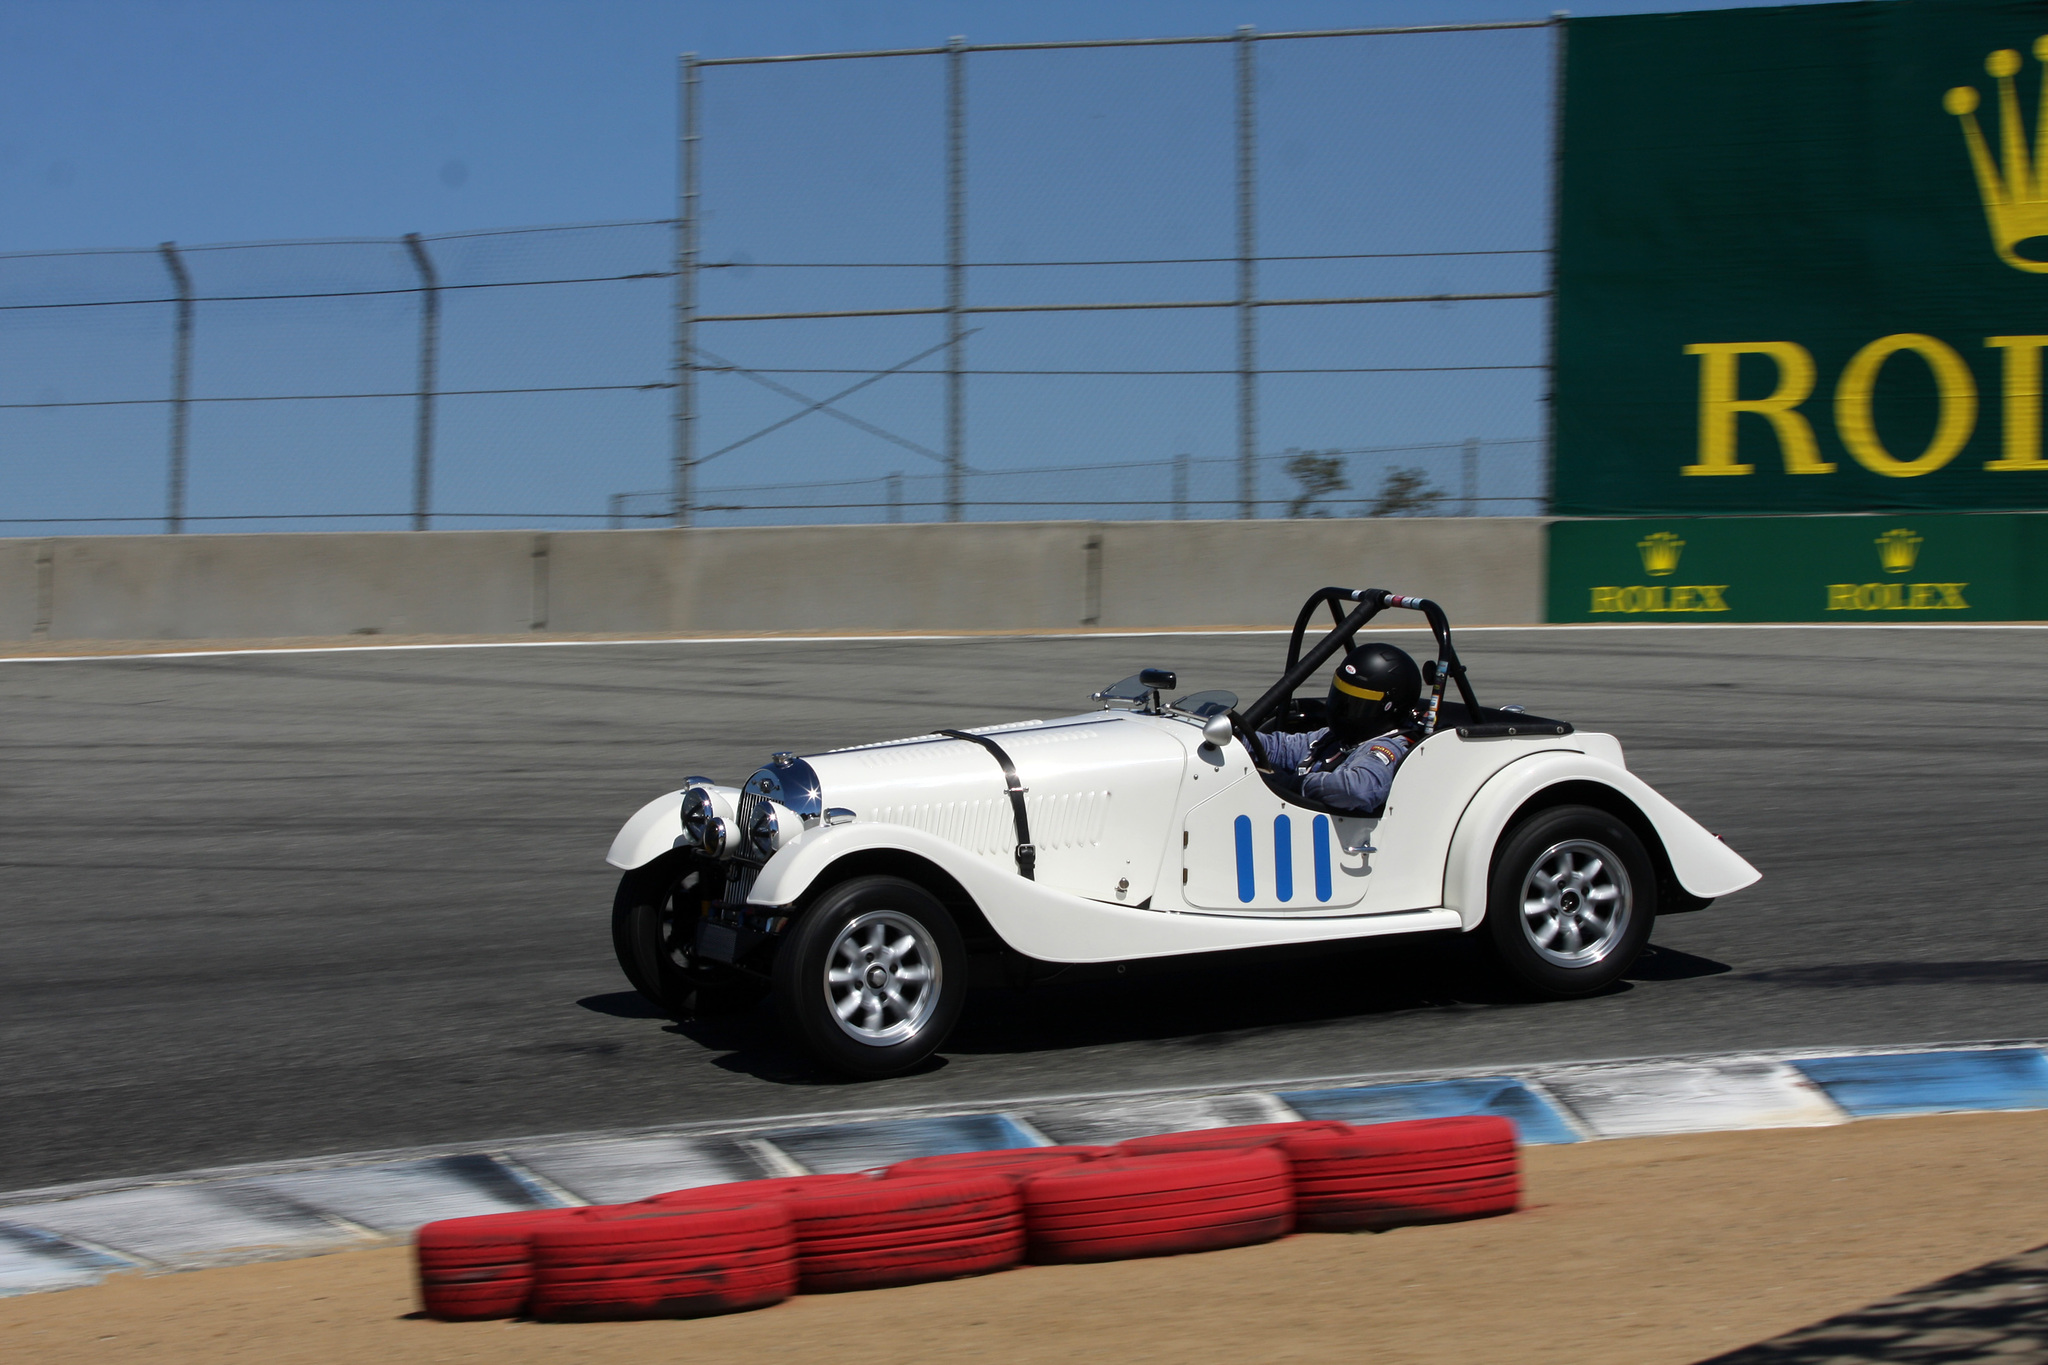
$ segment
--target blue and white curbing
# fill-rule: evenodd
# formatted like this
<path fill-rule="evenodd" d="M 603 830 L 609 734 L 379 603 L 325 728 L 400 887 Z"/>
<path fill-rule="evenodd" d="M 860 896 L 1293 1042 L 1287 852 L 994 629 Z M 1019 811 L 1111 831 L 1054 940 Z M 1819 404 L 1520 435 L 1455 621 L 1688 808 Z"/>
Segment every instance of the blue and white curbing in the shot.
<path fill-rule="evenodd" d="M 919 1155 L 1058 1143 L 1108 1143 L 1152 1133 L 1311 1117 L 1366 1122 L 1492 1113 L 1513 1119 L 1524 1143 L 1539 1144 L 1725 1130 L 1820 1126 L 1883 1116 L 2048 1108 L 2048 1055 L 2039 1041 L 1960 1045 L 1916 1050 L 1791 1051 L 1563 1064 L 1321 1080 L 1268 1088 L 1193 1089 L 1022 1100 L 995 1109 L 967 1105 L 527 1139 L 475 1151 L 383 1152 L 0 1194 L 0 1296 L 82 1286 L 119 1270 L 160 1271 L 387 1245 L 438 1217 L 635 1200 L 662 1191 L 762 1176 L 863 1170 Z"/>

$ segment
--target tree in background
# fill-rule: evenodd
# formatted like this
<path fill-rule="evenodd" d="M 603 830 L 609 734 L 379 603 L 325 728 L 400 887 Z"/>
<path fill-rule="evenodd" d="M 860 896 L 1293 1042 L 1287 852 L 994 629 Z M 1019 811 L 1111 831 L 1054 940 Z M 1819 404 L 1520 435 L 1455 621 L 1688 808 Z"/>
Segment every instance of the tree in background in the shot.
<path fill-rule="evenodd" d="M 1328 517 L 1332 514 L 1326 509 L 1313 506 L 1321 499 L 1350 487 L 1341 458 L 1335 451 L 1293 451 L 1285 464 L 1285 471 L 1298 485 L 1299 491 L 1288 506 L 1287 516 L 1291 518 L 1314 517 Z"/>
<path fill-rule="evenodd" d="M 1377 495 L 1364 515 L 1373 516 L 1431 515 L 1446 495 L 1430 484 L 1425 471 L 1418 467 L 1395 466 L 1389 469 Z"/>

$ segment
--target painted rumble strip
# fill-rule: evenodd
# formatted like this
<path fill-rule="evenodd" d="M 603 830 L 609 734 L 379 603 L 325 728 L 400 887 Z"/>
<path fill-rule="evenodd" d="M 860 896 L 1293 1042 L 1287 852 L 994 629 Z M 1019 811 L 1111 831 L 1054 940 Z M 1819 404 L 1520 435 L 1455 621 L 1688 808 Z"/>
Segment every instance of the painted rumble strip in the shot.
<path fill-rule="evenodd" d="M 1104 1144 L 1153 1133 L 1310 1118 L 1368 1122 L 1492 1113 L 1512 1119 L 1524 1143 L 1547 1144 L 1677 1133 L 1836 1124 L 1864 1118 L 1944 1112 L 2048 1108 L 2048 1056 L 2039 1041 L 1898 1050 L 1812 1051 L 1575 1063 L 1422 1075 L 1333 1078 L 1265 1088 L 1050 1097 L 979 1110 L 960 1108 L 795 1117 L 748 1124 L 532 1138 L 481 1151 L 372 1154 L 0 1194 L 0 1295 L 78 1287 L 122 1269 L 158 1271 L 387 1245 L 435 1218 L 513 1210 L 628 1201 L 671 1190 L 765 1176 L 864 1170 L 920 1155 L 1061 1143 Z"/>

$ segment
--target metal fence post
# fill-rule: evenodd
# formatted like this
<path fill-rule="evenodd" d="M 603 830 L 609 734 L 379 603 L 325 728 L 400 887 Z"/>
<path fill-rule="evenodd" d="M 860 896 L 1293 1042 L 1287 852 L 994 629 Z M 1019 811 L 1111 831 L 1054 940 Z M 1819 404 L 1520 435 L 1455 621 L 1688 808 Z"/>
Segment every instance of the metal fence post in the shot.
<path fill-rule="evenodd" d="M 964 122 L 965 114 L 965 38 L 957 35 L 949 41 L 947 56 L 946 196 L 946 302 L 949 339 L 945 407 L 945 436 L 947 520 L 957 522 L 964 519 L 964 402 L 965 210 Z"/>
<path fill-rule="evenodd" d="M 679 58 L 679 117 L 680 125 L 676 281 L 676 338 L 672 524 L 683 528 L 693 524 L 698 365 L 695 347 L 696 316 L 698 311 L 699 117 L 699 68 L 695 52 Z"/>
<path fill-rule="evenodd" d="M 1256 516 L 1257 364 L 1254 304 L 1255 278 L 1255 202 L 1256 198 L 1254 29 L 1248 24 L 1237 29 L 1236 61 L 1237 221 L 1237 270 L 1239 454 L 1239 517 L 1246 519 Z"/>
<path fill-rule="evenodd" d="M 177 296 L 173 362 L 169 462 L 165 531 L 173 535 L 184 531 L 187 477 L 190 362 L 194 317 L 192 281 L 173 242 L 160 243 L 160 252 L 171 274 Z"/>
<path fill-rule="evenodd" d="M 1190 456 L 1184 452 L 1174 457 L 1173 470 L 1173 520 L 1188 520 L 1189 472 Z"/>
<path fill-rule="evenodd" d="M 431 511 L 434 410 L 439 323 L 439 285 L 437 273 L 418 233 L 408 233 L 403 239 L 421 279 L 422 307 L 412 529 L 419 532 L 429 529 Z"/>
<path fill-rule="evenodd" d="M 1557 271 L 1565 105 L 1567 12 L 1554 11 L 1550 20 L 1555 33 L 1552 55 L 1551 136 L 1546 241 L 1547 246 L 1545 292 L 1546 318 L 1543 361 L 1546 390 L 1541 408 L 1543 428 L 1543 473 L 1541 495 L 1543 512 L 1547 514 L 1553 510 L 1556 456 L 1556 322 L 1558 303 L 1558 275 Z"/>
<path fill-rule="evenodd" d="M 1463 445 L 1462 462 L 1463 516 L 1477 516 L 1478 492 L 1478 460 L 1481 442 L 1476 438 L 1467 438 Z"/>
<path fill-rule="evenodd" d="M 903 519 L 902 497 L 903 493 L 903 477 L 900 471 L 891 473 L 886 477 L 885 498 L 887 506 L 886 519 L 888 523 L 900 523 Z"/>

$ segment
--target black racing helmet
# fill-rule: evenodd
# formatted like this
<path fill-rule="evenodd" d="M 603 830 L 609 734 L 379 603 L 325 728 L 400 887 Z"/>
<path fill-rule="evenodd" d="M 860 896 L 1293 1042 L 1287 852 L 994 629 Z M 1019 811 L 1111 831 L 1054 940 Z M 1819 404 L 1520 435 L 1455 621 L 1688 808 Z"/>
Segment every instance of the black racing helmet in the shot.
<path fill-rule="evenodd" d="M 1421 674 L 1414 660 L 1405 651 L 1385 642 L 1371 642 L 1351 649 L 1333 677 L 1328 704 L 1329 726 L 1339 739 L 1354 742 L 1380 735 L 1411 722 L 1421 693 Z"/>

